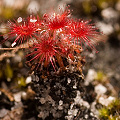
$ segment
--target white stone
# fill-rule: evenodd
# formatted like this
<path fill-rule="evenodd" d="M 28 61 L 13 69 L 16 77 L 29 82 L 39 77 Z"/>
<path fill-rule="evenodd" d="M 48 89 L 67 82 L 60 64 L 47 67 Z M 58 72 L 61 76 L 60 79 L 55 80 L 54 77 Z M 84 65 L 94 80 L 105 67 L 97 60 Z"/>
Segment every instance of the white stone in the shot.
<path fill-rule="evenodd" d="M 16 0 L 3 0 L 3 4 L 9 7 L 12 7 L 14 5 L 15 1 Z"/>
<path fill-rule="evenodd" d="M 102 85 L 103 84 L 97 84 L 99 85 L 95 86 L 95 92 L 99 95 L 101 95 L 107 92 L 107 88 Z"/>
<path fill-rule="evenodd" d="M 102 103 L 100 104 L 107 106 L 114 100 L 115 100 L 115 98 L 111 96 L 110 96 L 107 98 L 101 96 L 98 101 L 100 102 L 98 103 Z"/>
<path fill-rule="evenodd" d="M 74 83 L 76 84 L 72 87 L 75 89 L 77 89 L 77 83 Z"/>
<path fill-rule="evenodd" d="M 98 115 L 99 113 L 98 110 L 96 109 L 96 101 L 92 102 L 92 104 L 91 104 L 91 113 L 90 113 L 93 116 L 93 113 L 96 115 Z M 92 113 L 92 112 L 94 112 Z"/>
<path fill-rule="evenodd" d="M 7 109 L 3 108 L 1 109 L 0 110 L 0 118 L 2 118 L 4 119 L 6 114 L 9 112 Z M 3 119 L 1 119 L 1 120 L 2 120 Z"/>
<path fill-rule="evenodd" d="M 118 11 L 117 13 L 113 8 L 109 7 L 110 8 L 107 8 L 103 10 L 102 9 L 101 15 L 106 19 L 115 19 L 119 17 Z"/>
<path fill-rule="evenodd" d="M 63 101 L 61 99 L 59 102 L 59 105 L 63 105 Z"/>
<path fill-rule="evenodd" d="M 80 92 L 78 91 L 77 90 L 77 94 L 76 98 L 74 98 L 75 103 L 73 104 L 77 104 L 82 105 L 88 108 L 90 108 L 90 107 L 89 103 L 83 100 L 80 96 Z"/>
<path fill-rule="evenodd" d="M 87 113 L 85 116 L 86 120 L 88 117 Z"/>
<path fill-rule="evenodd" d="M 70 109 L 72 109 L 74 105 L 74 103 L 72 103 L 70 107 Z"/>
<path fill-rule="evenodd" d="M 27 11 L 30 13 L 37 13 L 38 12 L 40 7 L 38 2 L 34 0 L 33 1 L 32 0 L 28 6 Z"/>
<path fill-rule="evenodd" d="M 73 111 L 73 115 L 76 116 L 78 111 L 78 109 L 74 109 Z"/>
<path fill-rule="evenodd" d="M 67 80 L 69 84 L 71 81 L 71 79 L 69 78 Z"/>
<path fill-rule="evenodd" d="M 104 34 L 109 35 L 114 31 L 113 26 L 111 24 L 107 24 L 103 22 L 99 22 L 95 25 L 99 27 L 99 28 Z"/>
<path fill-rule="evenodd" d="M 84 101 L 82 101 L 83 106 L 84 106 L 88 108 L 90 108 L 90 106 L 88 102 Z"/>
<path fill-rule="evenodd" d="M 109 96 L 106 100 L 108 104 L 109 104 L 116 99 L 114 98 L 116 97 Z"/>
<path fill-rule="evenodd" d="M 97 74 L 94 69 L 89 69 L 89 70 L 85 79 L 85 85 L 87 85 L 94 80 Z"/>
<path fill-rule="evenodd" d="M 70 110 L 72 109 L 68 110 L 68 116 L 66 116 L 67 120 L 73 120 L 73 117 L 77 115 L 78 111 L 78 109 L 76 109 Z"/>
<path fill-rule="evenodd" d="M 21 92 L 19 92 L 14 94 L 13 93 L 14 99 L 16 102 L 21 102 Z"/>
<path fill-rule="evenodd" d="M 29 77 L 26 78 L 26 84 L 27 84 L 31 83 L 32 79 L 30 75 Z"/>
<path fill-rule="evenodd" d="M 68 115 L 71 115 L 76 116 L 78 111 L 78 109 L 73 109 L 75 110 L 70 110 L 68 111 Z"/>
<path fill-rule="evenodd" d="M 27 93 L 26 92 L 22 92 L 21 97 L 25 100 L 27 100 Z"/>

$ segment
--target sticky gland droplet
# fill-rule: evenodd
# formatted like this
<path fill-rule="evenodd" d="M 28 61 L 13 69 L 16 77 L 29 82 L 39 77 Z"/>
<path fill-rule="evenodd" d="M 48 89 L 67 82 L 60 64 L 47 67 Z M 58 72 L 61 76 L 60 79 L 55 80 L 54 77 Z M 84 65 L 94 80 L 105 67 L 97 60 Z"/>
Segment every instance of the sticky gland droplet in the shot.
<path fill-rule="evenodd" d="M 11 46 L 14 47 L 16 44 L 16 42 L 13 42 Z"/>

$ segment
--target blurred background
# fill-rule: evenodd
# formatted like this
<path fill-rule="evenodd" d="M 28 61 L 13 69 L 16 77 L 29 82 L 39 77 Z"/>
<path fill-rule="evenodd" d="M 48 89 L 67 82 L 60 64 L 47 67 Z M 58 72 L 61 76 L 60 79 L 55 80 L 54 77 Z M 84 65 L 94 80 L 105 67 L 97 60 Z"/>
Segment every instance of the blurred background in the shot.
<path fill-rule="evenodd" d="M 21 17 L 23 17 L 21 18 L 27 17 L 31 14 L 39 14 L 40 16 L 51 9 L 55 9 L 56 11 L 60 6 L 61 8 L 62 6 L 64 10 L 65 5 L 70 5 L 70 8 L 72 12 L 73 17 L 87 20 L 90 19 L 95 22 L 96 26 L 103 32 L 103 34 L 98 42 L 99 42 L 99 45 L 95 48 L 100 52 L 96 54 L 95 52 L 84 51 L 83 54 L 86 58 L 86 64 L 83 69 L 84 75 L 90 78 L 90 77 L 96 74 L 97 75 L 96 79 L 103 82 L 108 81 L 112 84 L 118 94 L 120 90 L 120 0 L 0 0 L 0 34 L 2 35 L 5 31 L 4 27 L 8 20 L 18 19 L 16 18 Z M 25 86 L 25 81 L 28 76 L 29 70 L 25 67 L 24 62 L 24 55 L 23 51 L 19 50 L 21 51 L 16 52 L 14 57 L 10 57 L 1 58 L 1 55 L 0 58 L 1 62 L 0 63 L 0 80 L 1 82 L 6 80 L 9 81 L 14 80 L 17 76 L 18 84 L 21 86 Z M 0 45 L 1 49 L 3 47 L 10 47 L 11 42 L 7 41 L 4 45 Z M 0 54 L 2 54 L 7 51 L 0 51 Z M 1 35 L 0 39 L 4 39 Z"/>

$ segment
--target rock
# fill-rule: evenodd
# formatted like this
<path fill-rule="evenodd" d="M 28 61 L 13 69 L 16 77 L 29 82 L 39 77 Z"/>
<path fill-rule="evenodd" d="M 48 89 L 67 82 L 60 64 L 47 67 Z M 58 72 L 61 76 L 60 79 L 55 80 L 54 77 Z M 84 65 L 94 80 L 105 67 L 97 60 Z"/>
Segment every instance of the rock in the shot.
<path fill-rule="evenodd" d="M 35 1 L 31 1 L 29 4 L 27 9 L 28 13 L 37 13 L 39 11 L 40 7 L 38 2 L 34 0 Z"/>
<path fill-rule="evenodd" d="M 109 21 L 114 20 L 114 21 L 118 19 L 119 17 L 119 13 L 112 8 L 110 7 L 108 8 L 107 8 L 101 11 L 101 15 L 103 16 L 105 20 Z"/>
<path fill-rule="evenodd" d="M 28 76 L 26 79 L 26 84 L 32 83 L 31 82 L 32 79 L 31 76 Z"/>
<path fill-rule="evenodd" d="M 21 93 L 23 92 L 19 92 L 14 94 L 13 93 L 14 99 L 16 102 L 21 102 Z"/>
<path fill-rule="evenodd" d="M 89 83 L 93 81 L 95 78 L 97 74 L 95 70 L 93 69 L 89 69 L 87 75 L 85 79 L 85 85 L 89 85 Z"/>
<path fill-rule="evenodd" d="M 115 101 L 115 97 L 109 96 L 107 99 L 105 96 L 101 96 L 99 99 L 99 103 L 100 103 L 105 106 L 108 106 L 114 99 Z"/>
<path fill-rule="evenodd" d="M 99 26 L 99 29 L 104 33 L 102 34 L 111 35 L 109 34 L 113 33 L 114 29 L 112 25 L 108 23 L 100 22 L 99 22 L 95 25 Z"/>
<path fill-rule="evenodd" d="M 98 95 L 98 96 L 106 93 L 107 92 L 107 88 L 102 85 L 103 84 L 97 84 L 99 85 L 95 86 L 95 91 Z"/>
<path fill-rule="evenodd" d="M 4 108 L 0 110 L 0 118 L 3 118 L 8 112 L 8 110 Z"/>

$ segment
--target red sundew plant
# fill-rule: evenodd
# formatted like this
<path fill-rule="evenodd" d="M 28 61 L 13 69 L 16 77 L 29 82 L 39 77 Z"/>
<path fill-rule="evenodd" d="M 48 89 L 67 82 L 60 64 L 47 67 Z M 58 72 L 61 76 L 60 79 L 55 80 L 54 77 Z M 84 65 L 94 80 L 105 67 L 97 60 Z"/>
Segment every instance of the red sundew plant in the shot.
<path fill-rule="evenodd" d="M 58 40 L 53 40 L 52 38 L 44 36 L 42 39 L 42 36 L 39 42 L 40 43 L 34 43 L 33 47 L 31 49 L 32 53 L 31 53 L 26 56 L 30 56 L 34 55 L 34 57 L 28 62 L 35 60 L 35 59 L 39 59 L 38 62 L 37 69 L 41 63 L 45 66 L 47 66 L 49 63 L 50 61 L 55 71 L 55 69 L 54 62 L 56 54 L 58 54 L 62 56 L 62 50 L 60 46 L 59 48 L 59 44 L 58 46 L 56 41 Z"/>
<path fill-rule="evenodd" d="M 95 45 L 94 39 L 95 41 L 96 36 L 98 36 L 99 32 L 97 32 L 98 28 L 95 27 L 94 24 L 89 24 L 90 20 L 89 21 L 85 21 L 78 19 L 80 20 L 74 20 L 72 19 L 69 24 L 69 26 L 67 30 L 67 31 L 70 36 L 70 38 L 74 40 L 74 44 L 76 44 L 76 41 L 78 45 L 78 41 L 82 47 L 82 43 L 86 43 L 90 48 L 96 50 L 94 51 L 98 52 L 94 46 L 93 43 L 93 41 Z"/>
<path fill-rule="evenodd" d="M 65 27 L 67 27 L 68 23 L 69 23 L 70 11 L 68 8 L 68 6 L 65 11 L 62 11 L 61 7 L 60 9 L 59 7 L 60 13 L 57 13 L 53 11 L 49 13 L 46 14 L 46 12 L 43 16 L 43 20 L 44 18 L 47 29 L 48 32 L 51 31 L 53 32 L 53 36 L 55 37 L 53 37 L 55 40 L 56 32 L 57 31 L 64 31 Z"/>
<path fill-rule="evenodd" d="M 44 14 L 44 18 L 46 22 L 48 29 L 49 30 L 56 30 L 61 29 L 68 25 L 69 19 L 68 18 L 70 14 L 70 10 L 66 9 L 68 10 L 62 11 L 61 10 L 61 14 L 55 12 L 47 13 L 49 14 Z"/>
<path fill-rule="evenodd" d="M 30 38 L 37 37 L 35 33 L 38 31 L 39 31 L 38 26 L 40 27 L 41 23 L 40 22 L 42 21 L 38 21 L 40 20 L 35 18 L 36 17 L 28 17 L 27 19 L 23 19 L 20 17 L 16 20 L 18 21 L 13 22 L 9 21 L 9 32 L 10 30 L 9 34 L 8 32 L 9 38 L 16 37 L 16 38 L 13 43 L 12 45 L 13 47 L 16 43 L 21 44 L 25 41 L 29 39 Z"/>
<path fill-rule="evenodd" d="M 60 67 L 64 66 L 63 58 L 70 59 L 73 61 L 75 60 L 74 58 L 74 54 L 76 53 L 80 54 L 81 49 L 81 45 L 82 43 L 86 44 L 92 49 L 96 50 L 94 46 L 94 42 L 92 41 L 97 40 L 95 37 L 101 33 L 96 31 L 99 30 L 96 28 L 94 24 L 90 24 L 90 21 L 86 21 L 74 19 L 72 19 L 70 15 L 71 15 L 70 11 L 67 6 L 64 12 L 60 7 L 60 13 L 57 13 L 53 11 L 52 13 L 45 13 L 41 18 L 37 16 L 38 17 L 28 17 L 27 19 L 23 19 L 20 17 L 17 21 L 13 22 L 10 22 L 9 28 L 10 32 L 8 32 L 8 38 L 10 38 L 16 36 L 16 38 L 13 43 L 21 43 L 21 44 L 27 40 L 28 44 L 29 42 L 29 38 L 33 38 L 34 36 L 36 42 L 31 46 L 29 46 L 28 50 L 32 53 L 30 53 L 26 56 L 31 56 L 32 58 L 28 61 L 31 62 L 33 61 L 38 62 L 37 65 L 36 69 L 43 65 L 46 67 L 51 63 L 55 71 L 56 67 L 56 62 L 58 63 Z M 12 47 L 14 46 L 13 44 Z"/>

